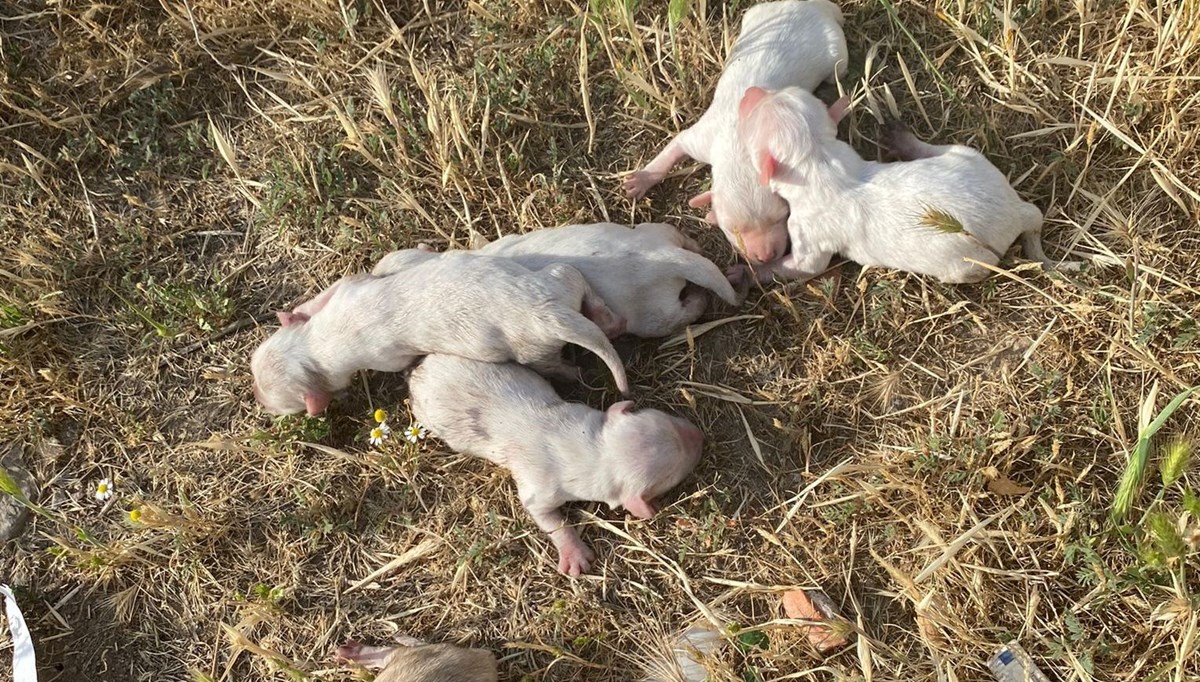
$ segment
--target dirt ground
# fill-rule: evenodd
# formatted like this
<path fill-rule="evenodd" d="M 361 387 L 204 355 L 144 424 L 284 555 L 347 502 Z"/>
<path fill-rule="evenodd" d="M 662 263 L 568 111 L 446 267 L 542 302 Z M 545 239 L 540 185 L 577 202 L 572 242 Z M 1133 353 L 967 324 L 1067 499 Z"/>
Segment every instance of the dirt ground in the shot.
<path fill-rule="evenodd" d="M 741 308 L 714 305 L 688 339 L 619 342 L 639 403 L 691 419 L 707 433 L 705 457 L 655 520 L 639 521 L 595 503 L 569 509 L 598 556 L 591 573 L 575 581 L 557 573 L 553 548 L 521 508 L 506 473 L 426 439 L 411 445 L 397 433 L 409 424 L 403 377 L 365 374 L 323 419 L 271 419 L 253 403 L 247 361 L 283 309 L 395 249 L 426 240 L 440 248 L 570 222 L 677 223 L 722 267 L 736 262 L 729 246 L 685 200 L 708 185 L 706 169 L 685 166 L 639 203 L 624 197 L 619 181 L 703 112 L 746 3 L 605 1 L 151 0 L 16 2 L 0 4 L 0 433 L 38 480 L 43 513 L 0 551 L 0 579 L 14 587 L 35 636 L 42 680 L 366 680 L 331 656 L 345 638 L 381 643 L 395 633 L 492 649 L 501 659 L 501 680 L 644 680 L 672 633 L 702 620 L 729 638 L 709 662 L 711 680 L 983 681 L 995 647 L 1018 638 L 1053 680 L 1200 680 L 1199 475 L 1187 466 L 1198 398 L 1170 399 L 1200 382 L 1197 271 L 1200 248 L 1200 2 L 1133 0 L 852 0 L 842 3 L 852 63 L 841 86 L 856 102 L 841 131 L 866 158 L 879 158 L 881 122 L 897 117 L 925 139 L 980 148 L 1046 216 L 1045 243 L 1051 257 L 1087 261 L 1081 273 L 1049 273 L 1010 252 L 995 277 L 967 287 L 848 263 L 830 280 L 755 290 Z M 818 656 L 778 607 L 781 589 L 821 586 L 860 634 L 848 647 Z M 565 395 L 601 408 L 617 398 L 603 370 L 589 362 L 586 383 Z M 387 409 L 396 434 L 378 449 L 366 443 L 374 408 Z M 100 480 L 112 480 L 112 498 L 96 500 Z"/>

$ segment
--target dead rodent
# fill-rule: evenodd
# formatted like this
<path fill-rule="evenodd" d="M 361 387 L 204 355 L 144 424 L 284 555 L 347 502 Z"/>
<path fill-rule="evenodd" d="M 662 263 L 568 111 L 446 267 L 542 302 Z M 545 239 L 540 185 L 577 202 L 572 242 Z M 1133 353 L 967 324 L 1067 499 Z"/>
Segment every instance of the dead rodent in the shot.
<path fill-rule="evenodd" d="M 498 682 L 497 661 L 492 653 L 482 649 L 466 648 L 448 644 L 428 644 L 406 637 L 397 637 L 400 646 L 380 647 L 366 646 L 352 640 L 337 649 L 337 657 L 371 668 L 381 669 L 374 682 Z"/>

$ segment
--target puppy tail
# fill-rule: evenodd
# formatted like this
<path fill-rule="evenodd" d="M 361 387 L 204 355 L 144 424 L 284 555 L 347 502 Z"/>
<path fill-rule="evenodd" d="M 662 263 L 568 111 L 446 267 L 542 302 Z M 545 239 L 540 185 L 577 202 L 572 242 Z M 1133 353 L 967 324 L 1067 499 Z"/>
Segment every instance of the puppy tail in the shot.
<path fill-rule="evenodd" d="M 671 250 L 671 261 L 680 266 L 682 276 L 689 282 L 700 286 L 713 292 L 730 305 L 738 305 L 737 295 L 729 281 L 716 265 L 703 256 L 681 248 Z"/>
<path fill-rule="evenodd" d="M 580 313 L 565 314 L 560 320 L 560 336 L 565 341 L 582 347 L 597 355 L 610 370 L 622 395 L 629 395 L 630 390 L 624 364 L 604 332 L 593 322 Z"/>

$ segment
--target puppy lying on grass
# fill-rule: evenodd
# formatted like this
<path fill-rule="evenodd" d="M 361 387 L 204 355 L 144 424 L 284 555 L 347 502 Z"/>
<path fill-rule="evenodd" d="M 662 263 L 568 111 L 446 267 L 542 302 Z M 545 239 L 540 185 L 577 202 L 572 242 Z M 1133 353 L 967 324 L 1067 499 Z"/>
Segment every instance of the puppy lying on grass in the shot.
<path fill-rule="evenodd" d="M 1027 256 L 1055 268 L 1043 252 L 1040 239 L 1042 213 L 1036 206 L 1021 199 L 1002 173 L 978 151 L 961 145 L 929 146 L 903 129 L 892 131 L 892 149 L 904 160 L 885 164 L 862 159 L 850 145 L 836 138 L 836 126 L 848 103 L 843 99 L 827 108 L 817 97 L 797 87 L 773 92 L 750 87 L 739 106 L 738 136 L 749 151 L 761 184 L 776 191 L 789 203 L 790 254 L 757 268 L 757 279 L 808 279 L 822 272 L 837 252 L 863 265 L 889 267 L 932 276 L 946 283 L 976 282 L 986 278 L 992 271 L 967 259 L 993 266 L 1019 236 Z M 1077 267 L 1072 262 L 1057 267 Z"/>
<path fill-rule="evenodd" d="M 847 50 L 841 10 L 829 0 L 784 0 L 757 4 L 745 11 L 739 36 L 732 49 L 708 109 L 692 127 L 678 134 L 646 167 L 630 175 L 623 184 L 630 197 L 638 198 L 664 178 L 673 166 L 687 156 L 712 165 L 712 189 L 692 199 L 689 204 L 696 207 L 712 204 L 708 220 L 719 225 L 733 247 L 754 263 L 774 261 L 786 253 L 788 205 L 759 182 L 748 152 L 735 132 L 739 100 L 749 86 L 777 89 L 794 86 L 810 90 L 847 72 Z"/>
<path fill-rule="evenodd" d="M 634 411 L 631 401 L 616 403 L 604 411 L 563 401 L 545 379 L 523 365 L 480 362 L 447 355 L 430 355 L 414 369 L 408 382 L 414 417 L 455 450 L 487 459 L 510 470 L 523 504 L 541 530 L 548 533 L 559 554 L 558 570 L 573 577 L 587 571 L 594 556 L 575 529 L 567 524 L 560 506 L 571 500 L 603 501 L 613 508 L 623 507 L 639 518 L 649 519 L 657 512 L 656 498 L 675 487 L 697 465 L 704 437 L 698 428 L 686 421 L 652 409 Z"/>
<path fill-rule="evenodd" d="M 594 293 L 577 269 L 559 263 L 534 272 L 511 260 L 465 252 L 434 254 L 411 250 L 412 266 L 386 277 L 364 274 L 344 277 L 314 299 L 279 317 L 283 327 L 258 347 L 251 360 L 255 398 L 270 412 L 319 414 L 326 409 L 334 393 L 346 388 L 356 370 L 400 371 L 424 354 L 442 353 L 491 362 L 518 362 L 555 376 L 577 377 L 577 370 L 564 362 L 560 354 L 565 343 L 574 343 L 597 354 L 610 369 L 622 394 L 629 391 L 624 365 L 601 328 L 580 311 L 585 309 L 617 334 L 625 326 Z"/>
<path fill-rule="evenodd" d="M 656 223 L 639 224 L 632 229 L 612 223 L 597 223 L 541 229 L 518 235 L 508 235 L 479 249 L 478 253 L 511 258 L 529 269 L 539 269 L 556 262 L 575 266 L 613 312 L 625 320 L 627 332 L 638 337 L 653 338 L 671 335 L 699 318 L 707 307 L 708 297 L 697 287 L 709 290 L 731 305 L 737 304 L 735 292 L 719 268 L 703 256 L 698 245 L 671 225 Z"/>

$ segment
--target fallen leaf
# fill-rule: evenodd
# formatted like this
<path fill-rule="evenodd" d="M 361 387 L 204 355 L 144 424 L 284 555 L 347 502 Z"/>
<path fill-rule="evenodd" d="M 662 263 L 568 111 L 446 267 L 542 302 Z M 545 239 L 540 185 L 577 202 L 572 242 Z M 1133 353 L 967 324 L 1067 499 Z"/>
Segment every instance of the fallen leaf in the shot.
<path fill-rule="evenodd" d="M 1003 496 L 1020 496 L 1030 492 L 1030 488 L 1019 485 L 993 467 L 987 467 L 981 471 L 987 479 L 987 487 L 989 491 L 995 494 Z"/>
<path fill-rule="evenodd" d="M 820 652 L 824 652 L 847 645 L 848 638 L 830 626 L 819 624 L 835 618 L 841 620 L 828 598 L 818 590 L 791 590 L 783 594 L 782 601 L 785 614 L 792 619 L 819 622 L 801 626 L 814 648 Z"/>

